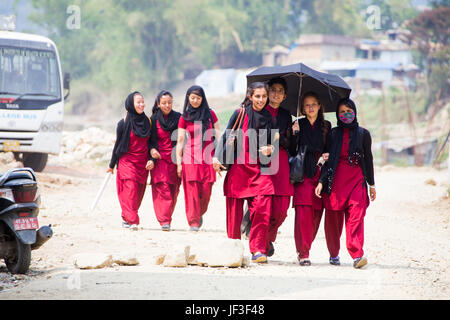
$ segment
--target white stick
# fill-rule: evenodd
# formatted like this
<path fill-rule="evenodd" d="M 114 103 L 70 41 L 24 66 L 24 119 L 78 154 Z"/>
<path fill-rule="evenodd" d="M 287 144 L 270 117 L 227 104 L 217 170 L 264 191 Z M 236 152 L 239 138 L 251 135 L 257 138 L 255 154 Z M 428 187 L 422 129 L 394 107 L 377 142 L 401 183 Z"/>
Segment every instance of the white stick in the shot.
<path fill-rule="evenodd" d="M 91 210 L 92 212 L 95 208 L 106 186 L 109 180 L 112 175 L 110 172 L 108 172 L 105 177 L 101 186 L 94 201 L 91 206 Z"/>

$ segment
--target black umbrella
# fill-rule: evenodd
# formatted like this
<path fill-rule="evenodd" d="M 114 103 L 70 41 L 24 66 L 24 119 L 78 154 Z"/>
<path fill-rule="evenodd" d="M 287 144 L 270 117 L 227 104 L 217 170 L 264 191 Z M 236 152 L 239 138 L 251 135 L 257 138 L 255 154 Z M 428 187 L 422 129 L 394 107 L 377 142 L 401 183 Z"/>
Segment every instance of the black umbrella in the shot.
<path fill-rule="evenodd" d="M 319 96 L 324 108 L 324 112 L 334 112 L 338 101 L 342 98 L 350 96 L 351 89 L 347 83 L 339 76 L 325 73 L 317 71 L 301 63 L 286 66 L 260 67 L 247 75 L 247 84 L 249 85 L 254 82 L 268 82 L 270 79 L 278 77 L 284 78 L 287 83 L 288 88 L 287 97 L 279 106 L 290 111 L 292 115 L 299 116 L 300 112 L 298 107 L 301 101 L 301 96 L 308 91 L 313 91 Z"/>

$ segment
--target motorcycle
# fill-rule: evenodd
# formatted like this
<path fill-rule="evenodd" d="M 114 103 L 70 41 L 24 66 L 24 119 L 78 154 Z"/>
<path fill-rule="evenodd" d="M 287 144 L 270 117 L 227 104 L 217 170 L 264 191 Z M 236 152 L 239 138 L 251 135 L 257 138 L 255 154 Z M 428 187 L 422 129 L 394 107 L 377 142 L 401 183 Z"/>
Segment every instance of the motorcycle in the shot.
<path fill-rule="evenodd" d="M 31 251 L 39 248 L 52 237 L 53 233 L 51 225 L 39 227 L 38 220 L 39 208 L 41 200 L 36 177 L 32 168 L 17 168 L 0 175 L 0 259 L 4 259 L 7 269 L 12 273 L 24 274 L 28 271 L 31 261 Z"/>

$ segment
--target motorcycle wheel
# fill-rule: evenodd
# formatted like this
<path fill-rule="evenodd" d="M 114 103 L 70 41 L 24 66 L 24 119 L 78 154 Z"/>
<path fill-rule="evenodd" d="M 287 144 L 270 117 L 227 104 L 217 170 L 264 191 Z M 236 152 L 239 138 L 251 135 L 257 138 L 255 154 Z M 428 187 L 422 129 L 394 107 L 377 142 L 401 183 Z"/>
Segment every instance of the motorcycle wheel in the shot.
<path fill-rule="evenodd" d="M 14 256 L 5 258 L 5 263 L 9 271 L 14 274 L 24 274 L 28 271 L 31 261 L 31 245 L 22 243 L 14 234 L 14 239 L 16 247 L 15 254 Z"/>

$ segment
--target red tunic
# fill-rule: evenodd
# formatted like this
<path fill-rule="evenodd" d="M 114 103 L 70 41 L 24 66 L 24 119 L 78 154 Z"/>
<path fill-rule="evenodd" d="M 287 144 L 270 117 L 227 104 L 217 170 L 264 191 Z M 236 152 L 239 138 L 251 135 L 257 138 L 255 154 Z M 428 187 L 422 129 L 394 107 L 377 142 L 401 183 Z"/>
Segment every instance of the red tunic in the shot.
<path fill-rule="evenodd" d="M 124 180 L 129 179 L 136 181 L 140 184 L 146 184 L 148 176 L 148 171 L 145 167 L 149 158 L 148 141 L 149 137 L 139 137 L 134 134 L 132 130 L 131 131 L 129 140 L 128 151 L 122 154 L 119 160 L 117 171 L 117 176 L 120 180 Z"/>
<path fill-rule="evenodd" d="M 348 154 L 350 138 L 348 129 L 343 129 L 343 138 L 341 151 L 336 170 L 332 184 L 331 195 L 323 197 L 326 210 L 338 211 L 347 209 L 350 204 L 356 203 L 363 208 L 367 208 L 369 205 L 366 183 L 360 166 L 352 166 L 348 161 Z"/>
<path fill-rule="evenodd" d="M 171 156 L 173 148 L 170 133 L 169 131 L 164 131 L 160 125 L 158 120 L 156 125 L 157 131 L 157 147 L 160 154 L 161 158 L 156 161 L 155 166 L 151 172 L 151 184 L 155 184 L 161 182 L 165 182 L 174 185 L 178 184 L 181 182 L 177 175 L 177 168 L 176 164 L 172 160 Z"/>
<path fill-rule="evenodd" d="M 285 149 L 280 146 L 279 151 L 278 158 L 271 162 L 271 166 L 272 178 L 274 186 L 275 195 L 280 196 L 292 196 L 294 192 L 293 185 L 290 183 L 289 178 L 290 173 L 289 166 L 289 154 Z M 268 105 L 266 108 L 272 115 L 275 119 L 279 109 Z"/>
<path fill-rule="evenodd" d="M 257 195 L 274 195 L 274 187 L 271 175 L 261 175 L 260 166 L 255 160 L 250 161 L 249 142 L 248 136 L 246 134 L 248 127 L 248 117 L 246 113 L 243 122 L 242 133 L 245 137 L 243 143 L 243 151 L 238 152 L 238 157 L 227 173 L 224 182 L 224 194 L 226 197 L 239 198 L 246 198 L 253 197 Z"/>
<path fill-rule="evenodd" d="M 194 181 L 206 183 L 213 183 L 216 179 L 216 174 L 212 165 L 212 159 L 214 155 L 213 139 L 212 138 L 214 135 L 212 123 L 209 124 L 208 130 L 211 134 L 207 134 L 203 147 L 203 137 L 201 134 L 201 122 L 197 123 L 186 121 L 181 115 L 179 122 L 178 128 L 184 128 L 188 134 L 187 141 L 183 153 L 182 167 L 183 177 L 188 181 Z M 214 124 L 218 121 L 216 114 L 211 110 Z"/>

